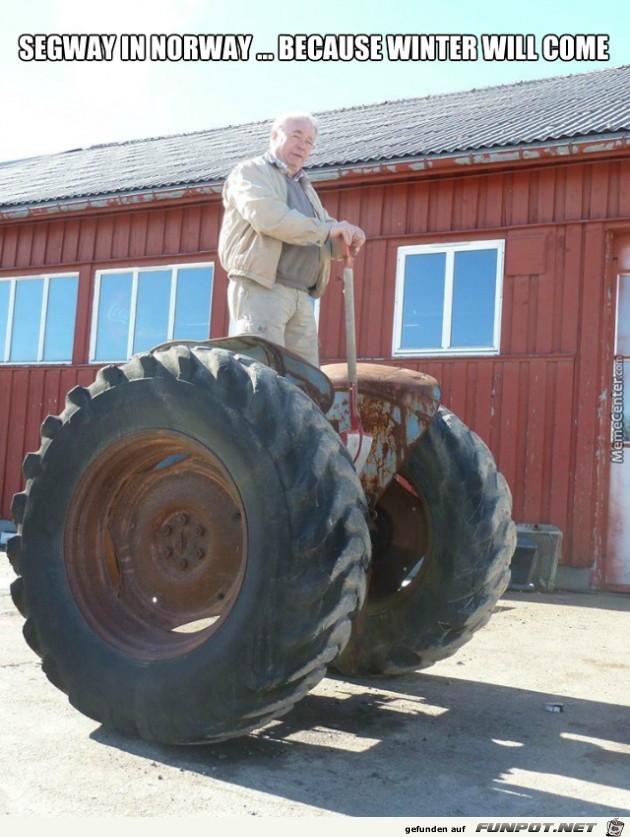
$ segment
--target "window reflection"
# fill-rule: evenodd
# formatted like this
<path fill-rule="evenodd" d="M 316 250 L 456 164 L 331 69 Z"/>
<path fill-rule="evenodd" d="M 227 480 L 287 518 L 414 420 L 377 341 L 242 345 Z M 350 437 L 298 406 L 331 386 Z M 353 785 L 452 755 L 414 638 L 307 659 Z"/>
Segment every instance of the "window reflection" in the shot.
<path fill-rule="evenodd" d="M 98 312 L 90 360 L 112 362 L 125 360 L 132 354 L 149 350 L 161 343 L 171 340 L 205 340 L 209 337 L 211 304 L 213 285 L 213 264 L 172 266 L 149 269 L 136 268 L 126 271 L 104 271 L 99 273 L 98 292 Z"/>
<path fill-rule="evenodd" d="M 78 285 L 78 274 L 68 275 L 49 275 L 0 279 L 0 363 L 71 362 L 73 353 Z"/>
<path fill-rule="evenodd" d="M 68 361 L 72 359 L 73 349 L 78 287 L 78 276 L 54 278 L 49 284 L 45 329 L 45 336 L 43 360 L 48 361 Z"/>
<path fill-rule="evenodd" d="M 434 254 L 412 255 L 407 258 L 405 278 L 402 348 L 439 348 L 442 344 L 445 272 L 446 257 L 443 252 Z"/>
<path fill-rule="evenodd" d="M 126 358 L 129 332 L 132 281 L 133 277 L 131 273 L 104 274 L 100 279 L 97 327 L 97 338 L 95 359 L 105 361 Z"/>
<path fill-rule="evenodd" d="M 493 344 L 497 254 L 495 250 L 474 250 L 454 253 L 454 266 L 452 320 L 450 346 L 455 347 L 491 347 Z"/>
<path fill-rule="evenodd" d="M 21 281 L 16 284 L 13 324 L 9 360 L 14 362 L 37 361 L 39 342 L 44 279 L 30 279 Z"/>
<path fill-rule="evenodd" d="M 166 270 L 139 272 L 138 285 L 135 330 L 133 348 L 133 353 L 147 351 L 168 339 L 169 312 L 172 277 L 172 271 Z"/>

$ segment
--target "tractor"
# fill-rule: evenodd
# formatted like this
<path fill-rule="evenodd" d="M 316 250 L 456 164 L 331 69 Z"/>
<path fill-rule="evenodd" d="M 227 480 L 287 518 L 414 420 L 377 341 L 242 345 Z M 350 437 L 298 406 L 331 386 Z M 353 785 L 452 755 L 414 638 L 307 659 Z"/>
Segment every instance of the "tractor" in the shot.
<path fill-rule="evenodd" d="M 13 498 L 12 513 L 18 530 L 6 549 L 17 577 L 11 587 L 13 601 L 25 619 L 23 633 L 48 678 L 80 712 L 122 735 L 167 744 L 206 744 L 243 735 L 286 713 L 331 671 L 345 677 L 373 677 L 419 671 L 453 654 L 485 624 L 507 586 L 516 539 L 510 491 L 485 443 L 441 403 L 437 380 L 405 368 L 355 361 L 316 368 L 282 347 L 251 335 L 194 343 L 172 342 L 99 370 L 92 384 L 70 390 L 62 414 L 44 419 L 39 450 L 26 455 L 23 465 L 25 488 Z"/>

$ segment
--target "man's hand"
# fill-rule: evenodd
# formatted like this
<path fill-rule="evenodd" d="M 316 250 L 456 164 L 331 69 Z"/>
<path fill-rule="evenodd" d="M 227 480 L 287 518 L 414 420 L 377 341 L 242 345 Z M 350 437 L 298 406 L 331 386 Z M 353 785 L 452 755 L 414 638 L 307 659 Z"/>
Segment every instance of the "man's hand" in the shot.
<path fill-rule="evenodd" d="M 339 238 L 350 248 L 350 252 L 353 257 L 357 255 L 359 251 L 365 242 L 365 233 L 358 227 L 346 221 L 341 221 L 332 225 L 329 232 L 329 239 Z"/>

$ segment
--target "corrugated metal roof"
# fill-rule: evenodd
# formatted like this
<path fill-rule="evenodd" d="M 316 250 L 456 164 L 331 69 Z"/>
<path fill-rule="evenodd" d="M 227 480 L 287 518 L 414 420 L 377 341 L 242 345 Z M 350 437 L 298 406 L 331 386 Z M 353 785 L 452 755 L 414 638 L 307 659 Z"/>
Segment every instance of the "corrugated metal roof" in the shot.
<path fill-rule="evenodd" d="M 358 165 L 505 148 L 588 137 L 596 138 L 630 131 L 630 65 L 605 70 L 433 96 L 392 101 L 318 113 L 319 137 L 308 168 L 315 170 L 348 165 Z M 220 182 L 236 162 L 264 151 L 267 145 L 271 120 L 192 133 L 95 146 L 0 165 L 0 207 L 29 206 L 76 199 Z"/>

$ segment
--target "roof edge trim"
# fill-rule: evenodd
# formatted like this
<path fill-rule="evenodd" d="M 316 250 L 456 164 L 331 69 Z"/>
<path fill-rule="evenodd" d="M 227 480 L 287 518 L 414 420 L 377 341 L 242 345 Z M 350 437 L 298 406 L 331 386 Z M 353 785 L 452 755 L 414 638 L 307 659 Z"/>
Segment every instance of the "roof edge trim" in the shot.
<path fill-rule="evenodd" d="M 630 148 L 630 133 L 623 132 L 606 135 L 593 135 L 582 138 L 507 147 L 489 148 L 466 152 L 452 152 L 445 154 L 392 158 L 371 162 L 324 166 L 309 170 L 310 180 L 320 183 L 388 174 L 394 175 L 409 172 L 434 171 L 449 169 L 455 171 L 466 167 L 503 165 L 507 163 L 524 163 L 536 160 L 560 160 L 572 157 L 601 154 L 610 155 Z M 137 206 L 170 200 L 221 194 L 224 177 L 218 180 L 175 188 L 168 186 L 82 197 L 73 197 L 53 201 L 0 207 L 0 221 L 34 219 L 85 211 Z"/>

